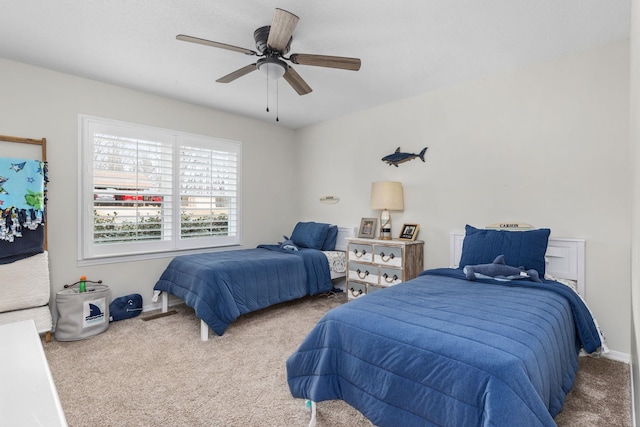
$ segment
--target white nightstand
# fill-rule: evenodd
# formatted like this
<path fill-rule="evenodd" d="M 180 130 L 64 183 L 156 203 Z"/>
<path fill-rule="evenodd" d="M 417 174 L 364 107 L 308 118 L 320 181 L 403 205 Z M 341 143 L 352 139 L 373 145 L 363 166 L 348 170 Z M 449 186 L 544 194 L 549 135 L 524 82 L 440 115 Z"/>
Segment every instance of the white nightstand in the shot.
<path fill-rule="evenodd" d="M 385 240 L 363 239 L 352 238 L 348 240 L 346 288 L 349 300 L 414 278 L 423 271 L 424 241 Z"/>

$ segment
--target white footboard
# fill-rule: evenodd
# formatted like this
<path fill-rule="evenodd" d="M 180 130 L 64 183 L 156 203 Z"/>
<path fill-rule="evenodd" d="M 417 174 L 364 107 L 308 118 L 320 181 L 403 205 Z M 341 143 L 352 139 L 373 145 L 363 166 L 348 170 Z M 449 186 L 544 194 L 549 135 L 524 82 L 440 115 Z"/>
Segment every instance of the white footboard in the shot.
<path fill-rule="evenodd" d="M 168 311 L 168 302 L 169 296 L 168 292 L 162 292 L 161 295 L 161 309 L 163 313 L 169 312 Z M 208 334 L 209 328 L 207 324 L 202 320 L 201 321 L 201 325 L 200 336 L 202 341 L 207 341 L 208 339 Z"/>
<path fill-rule="evenodd" d="M 202 341 L 207 341 L 208 339 L 208 334 L 209 328 L 207 324 L 202 320 L 201 321 L 201 327 L 200 336 Z"/>
<path fill-rule="evenodd" d="M 162 299 L 161 300 L 162 308 L 162 312 L 164 313 L 168 312 L 168 304 L 169 294 L 166 292 L 162 292 L 161 295 Z"/>
<path fill-rule="evenodd" d="M 200 339 L 203 341 L 209 341 L 209 326 L 203 321 L 205 320 L 200 319 Z M 159 295 L 162 297 L 161 303 L 162 301 L 162 312 L 165 313 L 169 311 L 169 292 L 163 292 Z"/>
<path fill-rule="evenodd" d="M 307 400 L 306 403 L 307 407 L 310 407 L 311 411 L 311 416 L 310 420 L 309 427 L 314 427 L 316 426 L 316 422 L 317 412 L 316 402 L 311 400 Z"/>

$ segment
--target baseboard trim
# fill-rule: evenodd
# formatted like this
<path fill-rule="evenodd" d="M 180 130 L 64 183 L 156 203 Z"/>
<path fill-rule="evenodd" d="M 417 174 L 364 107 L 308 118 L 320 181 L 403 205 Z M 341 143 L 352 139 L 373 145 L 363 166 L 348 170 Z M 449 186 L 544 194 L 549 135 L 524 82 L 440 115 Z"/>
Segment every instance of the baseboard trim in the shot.
<path fill-rule="evenodd" d="M 629 364 L 631 363 L 631 358 L 630 354 L 620 352 L 612 350 L 609 351 L 601 356 L 612 360 L 623 362 Z"/>
<path fill-rule="evenodd" d="M 162 308 L 162 304 L 159 298 L 158 302 L 153 303 L 149 304 L 143 305 L 143 313 L 156 310 L 161 310 Z M 184 301 L 170 294 L 169 295 L 169 301 L 168 305 L 169 307 L 177 305 L 184 304 Z"/>

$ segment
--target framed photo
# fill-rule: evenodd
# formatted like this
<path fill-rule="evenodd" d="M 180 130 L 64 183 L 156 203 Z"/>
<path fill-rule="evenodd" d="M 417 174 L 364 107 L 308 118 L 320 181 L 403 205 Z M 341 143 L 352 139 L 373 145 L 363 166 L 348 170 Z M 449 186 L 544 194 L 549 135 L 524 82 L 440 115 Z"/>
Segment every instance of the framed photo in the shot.
<path fill-rule="evenodd" d="M 358 234 L 358 238 L 369 238 L 373 239 L 375 236 L 376 227 L 377 223 L 377 218 L 362 218 Z"/>
<path fill-rule="evenodd" d="M 416 239 L 419 229 L 419 225 L 417 224 L 404 224 L 401 231 L 399 238 L 401 240 L 406 240 L 413 241 Z"/>

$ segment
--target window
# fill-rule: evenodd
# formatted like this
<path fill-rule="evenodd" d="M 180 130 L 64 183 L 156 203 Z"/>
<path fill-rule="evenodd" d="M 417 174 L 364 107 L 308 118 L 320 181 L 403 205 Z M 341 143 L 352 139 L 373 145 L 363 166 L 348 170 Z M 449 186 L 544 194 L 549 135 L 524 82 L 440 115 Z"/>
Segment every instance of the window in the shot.
<path fill-rule="evenodd" d="M 82 115 L 80 119 L 80 237 L 81 241 L 79 259 L 83 260 L 128 255 L 137 255 L 240 244 L 240 165 L 241 143 Z"/>

